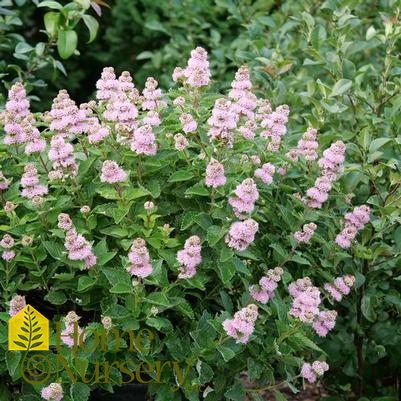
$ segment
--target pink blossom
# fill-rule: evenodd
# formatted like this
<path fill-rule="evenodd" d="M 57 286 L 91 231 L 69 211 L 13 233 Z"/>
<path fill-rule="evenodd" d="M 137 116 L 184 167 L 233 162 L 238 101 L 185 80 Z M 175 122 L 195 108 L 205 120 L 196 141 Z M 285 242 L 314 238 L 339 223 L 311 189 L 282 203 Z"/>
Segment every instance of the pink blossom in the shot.
<path fill-rule="evenodd" d="M 347 275 L 336 278 L 333 283 L 325 283 L 324 288 L 328 293 L 329 295 L 337 301 L 341 301 L 343 295 L 348 295 L 352 286 L 354 285 L 355 281 L 355 277 L 351 275 Z"/>
<path fill-rule="evenodd" d="M 235 79 L 231 82 L 231 89 L 228 95 L 234 102 L 233 108 L 236 113 L 244 116 L 252 120 L 254 117 L 254 111 L 257 105 L 257 99 L 255 95 L 251 92 L 252 84 L 250 80 L 249 69 L 245 66 L 241 66 L 238 70 L 235 75 Z"/>
<path fill-rule="evenodd" d="M 21 185 L 23 189 L 20 196 L 30 199 L 34 198 L 36 196 L 41 196 L 48 193 L 47 188 L 39 184 L 39 180 L 36 167 L 32 163 L 28 163 L 24 168 L 24 173 L 21 178 Z"/>
<path fill-rule="evenodd" d="M 106 109 L 103 113 L 103 117 L 107 120 L 116 123 L 118 128 L 126 131 L 130 131 L 135 128 L 136 128 L 138 124 L 136 119 L 138 115 L 138 111 L 135 105 L 131 101 L 125 93 L 121 91 L 108 100 L 107 104 Z"/>
<path fill-rule="evenodd" d="M 236 343 L 246 344 L 249 340 L 254 330 L 254 326 L 258 316 L 258 308 L 255 304 L 251 304 L 234 313 L 234 319 L 228 319 L 224 320 L 222 324 L 224 329 L 229 336 L 236 339 Z"/>
<path fill-rule="evenodd" d="M 132 275 L 142 278 L 148 277 L 152 273 L 153 269 L 150 262 L 150 258 L 149 253 L 146 247 L 146 243 L 142 238 L 138 238 L 134 240 L 129 253 L 128 258 L 131 264 L 131 265 L 127 267 L 127 271 Z"/>
<path fill-rule="evenodd" d="M 143 117 L 142 123 L 144 124 L 148 124 L 152 126 L 158 126 L 161 124 L 161 120 L 158 112 L 154 110 L 150 110 L 150 112 L 149 110 L 144 118 Z"/>
<path fill-rule="evenodd" d="M 293 237 L 297 243 L 308 243 L 312 237 L 317 227 L 316 224 L 312 223 L 308 223 L 308 224 L 303 225 L 303 229 L 302 231 L 298 231 L 293 234 Z"/>
<path fill-rule="evenodd" d="M 9 315 L 12 316 L 14 316 L 23 309 L 26 305 L 26 303 L 25 296 L 18 295 L 14 295 L 11 300 L 10 303 Z"/>
<path fill-rule="evenodd" d="M 257 125 L 255 121 L 253 120 L 247 120 L 244 125 L 238 128 L 238 130 L 244 139 L 252 140 L 255 136 L 255 130 L 257 129 Z"/>
<path fill-rule="evenodd" d="M 248 178 L 244 180 L 238 185 L 234 191 L 235 196 L 229 198 L 228 202 L 234 209 L 236 213 L 248 212 L 252 212 L 255 206 L 255 202 L 259 197 L 259 193 L 256 186 L 255 182 L 252 178 Z"/>
<path fill-rule="evenodd" d="M 118 87 L 120 92 L 124 92 L 128 98 L 132 101 L 137 102 L 139 101 L 139 91 L 135 88 L 132 77 L 128 71 L 123 71 L 118 79 Z"/>
<path fill-rule="evenodd" d="M 178 251 L 176 257 L 180 265 L 179 270 L 180 272 L 178 276 L 179 279 L 185 278 L 186 279 L 192 278 L 196 273 L 196 268 L 201 262 L 201 242 L 198 236 L 195 235 L 190 237 L 186 240 L 184 245 L 184 249 Z"/>
<path fill-rule="evenodd" d="M 73 224 L 71 219 L 69 215 L 65 213 L 60 213 L 58 216 L 58 227 L 64 231 L 68 231 L 72 229 L 73 228 Z"/>
<path fill-rule="evenodd" d="M 4 144 L 8 145 L 15 144 L 23 144 L 26 140 L 26 136 L 24 126 L 25 119 L 30 115 L 29 108 L 29 102 L 27 98 L 25 89 L 22 83 L 16 82 L 10 89 L 8 93 L 8 99 L 5 106 L 4 119 L 5 124 L 4 127 L 5 134 L 4 140 Z"/>
<path fill-rule="evenodd" d="M 183 69 L 178 67 L 174 69 L 173 76 L 173 81 L 183 80 L 185 83 L 194 88 L 209 85 L 210 73 L 209 64 L 207 56 L 208 56 L 207 51 L 201 47 L 197 47 L 197 48 L 191 51 L 191 55 L 188 61 L 186 69 Z"/>
<path fill-rule="evenodd" d="M 225 237 L 225 241 L 229 247 L 239 251 L 243 251 L 254 241 L 256 232 L 258 231 L 259 225 L 255 220 L 251 219 L 247 219 L 247 220 L 235 222 L 230 227 L 229 231 Z"/>
<path fill-rule="evenodd" d="M 236 128 L 237 124 L 238 116 L 233 109 L 230 101 L 221 98 L 216 100 L 213 108 L 211 117 L 206 121 L 210 127 L 207 134 L 211 142 L 213 140 L 218 140 L 224 143 L 228 147 L 232 147 L 233 141 L 233 135 L 232 130 Z"/>
<path fill-rule="evenodd" d="M 266 275 L 261 278 L 258 285 L 254 285 L 249 288 L 249 292 L 252 297 L 263 304 L 265 304 L 274 296 L 274 292 L 276 289 L 283 273 L 283 269 L 280 267 L 276 267 L 276 268 L 268 270 Z"/>
<path fill-rule="evenodd" d="M 352 242 L 356 236 L 358 232 L 363 229 L 365 225 L 369 222 L 370 218 L 370 209 L 367 205 L 363 205 L 354 208 L 354 209 L 351 213 L 347 213 L 344 218 L 344 226 L 342 231 L 336 237 L 335 242 L 341 247 L 345 249 L 350 247 Z"/>
<path fill-rule="evenodd" d="M 308 363 L 304 363 L 301 370 L 301 376 L 305 379 L 310 383 L 314 383 L 317 379 L 319 377 L 323 375 L 329 368 L 328 364 L 326 362 L 320 361 L 315 361 L 312 365 Z"/>
<path fill-rule="evenodd" d="M 100 178 L 101 182 L 114 183 L 122 182 L 126 180 L 127 178 L 127 173 L 120 168 L 116 162 L 109 160 L 107 160 L 103 162 Z"/>
<path fill-rule="evenodd" d="M 5 190 L 9 187 L 10 181 L 10 180 L 5 177 L 2 171 L 0 171 L 0 190 Z"/>
<path fill-rule="evenodd" d="M 51 383 L 49 386 L 45 387 L 41 390 L 41 396 L 44 400 L 51 401 L 61 401 L 63 397 L 63 391 L 62 386 L 58 383 Z"/>
<path fill-rule="evenodd" d="M 294 282 L 289 285 L 289 292 L 293 299 L 291 308 L 289 314 L 294 317 L 298 318 L 304 323 L 310 324 L 314 321 L 315 316 L 319 314 L 319 306 L 321 302 L 320 293 L 319 289 L 317 287 L 313 286 L 309 278 L 305 277 Z"/>
<path fill-rule="evenodd" d="M 287 131 L 286 125 L 288 121 L 289 109 L 288 105 L 283 105 L 277 107 L 273 113 L 263 115 L 261 121 L 260 126 L 265 129 L 261 133 L 261 137 L 266 138 L 270 138 L 270 142 L 268 145 L 268 150 L 275 152 L 278 151 L 281 140 L 281 138 Z"/>
<path fill-rule="evenodd" d="M 1 258 L 6 261 L 9 262 L 16 256 L 15 252 L 11 250 L 7 250 L 2 253 Z"/>
<path fill-rule="evenodd" d="M 116 77 L 113 67 L 105 67 L 102 72 L 100 79 L 96 82 L 96 86 L 97 90 L 96 97 L 99 100 L 104 101 L 108 101 L 118 93 L 120 86 L 120 84 Z"/>
<path fill-rule="evenodd" d="M 333 182 L 340 172 L 345 159 L 345 156 L 344 156 L 346 148 L 345 144 L 341 141 L 336 141 L 327 149 L 323 152 L 323 156 L 318 160 L 318 164 L 322 171 L 322 175 L 329 177 Z"/>
<path fill-rule="evenodd" d="M 206 175 L 205 182 L 206 186 L 216 188 L 225 184 L 226 182 L 226 178 L 224 174 L 224 167 L 221 163 L 216 160 L 212 158 L 206 168 Z"/>
<path fill-rule="evenodd" d="M 254 176 L 262 180 L 266 185 L 270 185 L 273 181 L 273 177 L 272 177 L 275 171 L 275 167 L 273 164 L 269 163 L 265 163 L 262 167 L 255 170 Z"/>
<path fill-rule="evenodd" d="M 139 154 L 144 154 L 150 156 L 156 154 L 157 150 L 157 146 L 155 142 L 155 136 L 152 130 L 152 125 L 147 124 L 140 127 L 135 130 L 133 135 L 133 139 L 131 143 L 131 150 Z"/>
<path fill-rule="evenodd" d="M 184 133 L 188 133 L 196 131 L 197 127 L 197 123 L 196 122 L 190 114 L 186 113 L 182 113 L 179 118 L 182 125 L 182 130 L 183 128 Z"/>
<path fill-rule="evenodd" d="M 85 133 L 87 129 L 86 120 L 86 114 L 84 110 L 78 108 L 75 102 L 70 97 L 66 90 L 60 90 L 57 96 L 53 101 L 51 110 L 46 116 L 46 120 L 50 122 L 49 128 L 58 135 L 65 137 L 70 137 L 75 134 Z"/>
<path fill-rule="evenodd" d="M 321 311 L 315 318 L 312 324 L 312 326 L 315 331 L 319 336 L 324 337 L 326 336 L 328 332 L 334 328 L 337 315 L 337 312 L 333 310 L 329 310 L 331 311 Z"/>
<path fill-rule="evenodd" d="M 63 177 L 65 175 L 71 177 L 75 177 L 78 171 L 78 167 L 75 161 L 73 150 L 73 144 L 67 143 L 61 135 L 57 135 L 51 138 L 50 149 L 48 153 L 49 160 L 52 161 L 54 171 L 58 171 L 59 176 Z M 50 179 L 50 172 L 49 177 Z"/>
<path fill-rule="evenodd" d="M 187 147 L 189 144 L 188 140 L 185 137 L 185 136 L 179 133 L 179 134 L 174 135 L 175 145 L 175 149 L 179 150 L 177 151 L 182 151 L 187 148 Z"/>
<path fill-rule="evenodd" d="M 312 161 L 317 159 L 317 154 L 316 150 L 318 147 L 318 143 L 316 140 L 317 130 L 313 128 L 308 128 L 306 132 L 303 134 L 302 139 L 300 139 L 297 145 L 297 151 L 298 155 L 302 155 L 307 161 Z"/>
<path fill-rule="evenodd" d="M 162 96 L 161 89 L 157 89 L 158 83 L 153 77 L 148 77 L 145 84 L 145 87 L 142 93 L 143 97 L 142 108 L 144 110 L 153 110 L 157 108 L 163 107 L 167 104 L 161 100 Z"/>

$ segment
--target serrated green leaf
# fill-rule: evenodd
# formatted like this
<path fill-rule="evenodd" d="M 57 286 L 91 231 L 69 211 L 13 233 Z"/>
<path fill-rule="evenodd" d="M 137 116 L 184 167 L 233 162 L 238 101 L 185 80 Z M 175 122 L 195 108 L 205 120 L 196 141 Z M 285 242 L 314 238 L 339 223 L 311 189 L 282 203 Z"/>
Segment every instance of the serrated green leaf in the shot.
<path fill-rule="evenodd" d="M 191 171 L 185 170 L 180 170 L 175 172 L 170 176 L 170 177 L 168 181 L 171 182 L 179 182 L 189 180 L 193 178 L 194 176 Z"/>

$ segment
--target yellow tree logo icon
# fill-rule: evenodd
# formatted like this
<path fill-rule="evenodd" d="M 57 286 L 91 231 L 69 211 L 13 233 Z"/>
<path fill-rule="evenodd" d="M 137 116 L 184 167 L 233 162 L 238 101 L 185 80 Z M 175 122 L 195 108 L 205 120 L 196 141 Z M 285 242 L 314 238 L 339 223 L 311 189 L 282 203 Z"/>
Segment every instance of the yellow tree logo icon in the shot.
<path fill-rule="evenodd" d="M 49 322 L 43 315 L 30 305 L 28 305 L 8 321 L 8 350 L 15 350 L 28 351 L 31 350 L 49 350 Z"/>

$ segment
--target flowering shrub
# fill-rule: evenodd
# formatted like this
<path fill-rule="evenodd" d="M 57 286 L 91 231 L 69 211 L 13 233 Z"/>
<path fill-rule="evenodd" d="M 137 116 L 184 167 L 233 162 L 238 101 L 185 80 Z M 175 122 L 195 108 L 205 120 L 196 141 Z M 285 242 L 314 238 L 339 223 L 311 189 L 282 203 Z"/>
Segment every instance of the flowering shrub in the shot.
<path fill-rule="evenodd" d="M 1 195 L 3 201 L 1 255 L 3 321 L 29 303 L 55 322 L 64 321 L 61 352 L 74 370 L 71 350 L 75 331 L 85 344 L 93 344 L 97 330 L 152 330 L 151 347 L 113 351 L 111 342 L 105 352 L 88 347 L 79 352 L 78 361 L 85 366 L 78 383 L 71 383 L 67 372 L 49 372 L 43 364 L 36 369 L 49 379 L 46 383 L 27 388 L 38 399 L 70 399 L 84 401 L 95 384 L 108 389 L 128 381 L 113 364 L 98 383 L 91 382 L 97 363 L 132 361 L 136 365 L 173 360 L 188 366 L 178 375 L 166 370 L 157 375 L 150 369 L 141 375 L 156 400 L 200 399 L 202 393 L 206 400 L 243 400 L 247 392 L 256 400 L 263 389 L 277 390 L 284 381 L 294 391 L 303 381 L 315 382 L 330 368 L 324 352 L 314 341 L 335 329 L 336 304 L 351 291 L 355 282 L 353 266 L 343 262 L 358 239 L 358 233 L 369 222 L 370 210 L 366 205 L 352 205 L 339 186 L 347 144 L 337 140 L 328 146 L 319 146 L 319 133 L 312 127 L 296 127 L 303 132 L 295 149 L 288 146 L 285 139 L 291 113 L 288 105 L 271 105 L 269 101 L 253 94 L 248 68 L 243 65 L 236 74 L 228 94 L 209 93 L 210 70 L 206 50 L 195 48 L 186 66 L 173 71 L 177 87 L 163 95 L 155 78 L 148 78 L 141 93 L 127 71 L 117 77 L 112 67 L 105 68 L 96 85 L 96 100 L 77 106 L 65 90 L 59 92 L 49 112 L 31 114 L 23 85 L 16 83 L 11 89 L 2 118 L 4 125 Z M 7 351 L 5 367 L 13 382 L 20 380 L 21 352 Z M 57 343 L 55 326 L 51 326 L 51 345 Z M 242 385 L 240 373 L 246 372 L 249 386 Z"/>

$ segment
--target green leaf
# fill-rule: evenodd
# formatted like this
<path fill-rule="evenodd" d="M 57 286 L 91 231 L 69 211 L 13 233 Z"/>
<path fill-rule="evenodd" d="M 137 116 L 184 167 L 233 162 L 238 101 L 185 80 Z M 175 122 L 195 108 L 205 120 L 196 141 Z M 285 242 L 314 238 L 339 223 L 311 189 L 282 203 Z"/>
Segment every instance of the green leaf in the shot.
<path fill-rule="evenodd" d="M 319 347 L 311 340 L 307 337 L 300 333 L 297 333 L 289 337 L 290 340 L 304 348 L 307 348 L 312 349 L 319 352 L 324 353 L 324 351 Z"/>
<path fill-rule="evenodd" d="M 45 28 L 49 36 L 53 38 L 57 36 L 57 33 L 59 25 L 60 13 L 58 12 L 49 12 L 44 15 L 44 20 Z"/>
<path fill-rule="evenodd" d="M 219 257 L 220 262 L 225 262 L 231 259 L 234 255 L 234 253 L 232 249 L 225 246 L 223 246 L 220 253 L 220 259 Z"/>
<path fill-rule="evenodd" d="M 367 320 L 371 322 L 375 322 L 377 317 L 372 304 L 374 303 L 375 298 L 370 295 L 364 295 L 361 302 L 361 310 L 363 315 Z"/>
<path fill-rule="evenodd" d="M 226 231 L 225 229 L 219 226 L 213 225 L 207 229 L 207 240 L 209 244 L 209 245 L 213 247 L 224 235 Z"/>
<path fill-rule="evenodd" d="M 149 196 L 149 191 L 144 188 L 139 188 L 129 188 L 123 191 L 123 198 L 126 200 L 130 201 L 136 199 L 146 196 Z"/>
<path fill-rule="evenodd" d="M 81 382 L 76 382 L 71 385 L 70 390 L 70 396 L 72 401 L 86 401 L 89 399 L 90 393 L 90 387 L 87 385 Z"/>
<path fill-rule="evenodd" d="M 392 138 L 388 138 L 382 137 L 383 138 L 378 138 L 373 140 L 370 144 L 369 149 L 369 153 L 373 153 L 377 150 L 379 149 L 390 141 L 392 141 Z"/>
<path fill-rule="evenodd" d="M 348 91 L 350 89 L 352 85 L 352 81 L 348 79 L 339 79 L 341 80 L 337 81 L 335 85 L 334 85 L 330 94 L 329 97 L 333 97 L 341 95 Z"/>
<path fill-rule="evenodd" d="M 156 20 L 152 20 L 145 23 L 145 28 L 150 29 L 148 30 L 159 31 L 168 34 L 167 30 L 165 28 L 161 22 Z"/>
<path fill-rule="evenodd" d="M 7 351 L 6 354 L 6 363 L 9 374 L 11 377 L 13 381 L 15 381 L 19 378 L 21 377 L 20 372 L 20 364 L 22 356 L 22 353 L 18 351 Z M 25 343 L 22 346 L 26 347 Z"/>
<path fill-rule="evenodd" d="M 230 348 L 226 346 L 222 345 L 218 345 L 216 348 L 222 356 L 225 362 L 227 362 L 236 356 L 236 352 L 235 352 Z"/>
<path fill-rule="evenodd" d="M 59 30 L 58 33 L 57 47 L 59 55 L 62 59 L 66 59 L 70 57 L 75 52 L 77 45 L 78 41 L 78 37 L 76 32 L 71 30 Z"/>
<path fill-rule="evenodd" d="M 101 271 L 106 277 L 110 284 L 114 285 L 120 283 L 124 284 L 131 285 L 131 280 L 130 276 L 127 271 L 126 271 L 121 268 L 116 267 L 114 268 L 109 268 L 111 267 L 105 268 L 104 266 Z"/>
<path fill-rule="evenodd" d="M 96 281 L 92 280 L 90 277 L 86 276 L 80 276 L 78 282 L 78 286 L 77 290 L 81 292 L 82 290 L 82 292 L 94 286 L 94 285 Z"/>
<path fill-rule="evenodd" d="M 165 308 L 169 308 L 173 306 L 171 302 L 169 300 L 166 294 L 165 294 L 161 292 L 153 292 L 146 298 L 146 302 L 148 302 L 155 305 L 161 306 Z"/>
<path fill-rule="evenodd" d="M 56 291 L 50 290 L 48 294 L 46 295 L 44 299 L 54 305 L 64 305 L 67 300 L 66 296 L 65 296 L 64 292 L 60 291 Z"/>
<path fill-rule="evenodd" d="M 42 241 L 42 243 L 46 249 L 49 254 L 55 259 L 58 260 L 62 260 L 66 251 L 64 247 L 64 246 L 57 242 L 46 241 Z"/>
<path fill-rule="evenodd" d="M 96 188 L 96 193 L 97 193 L 102 197 L 106 199 L 110 199 L 114 200 L 119 198 L 118 194 L 115 188 L 111 186 L 101 186 Z"/>
<path fill-rule="evenodd" d="M 87 43 L 91 43 L 96 37 L 98 31 L 99 25 L 98 21 L 93 17 L 85 14 L 82 18 L 89 31 L 89 39 Z"/>
<path fill-rule="evenodd" d="M 122 283 L 117 283 L 113 285 L 114 286 L 110 289 L 110 293 L 121 294 L 129 294 L 133 293 L 133 289 L 132 284 Z"/>
<path fill-rule="evenodd" d="M 63 5 L 55 1 L 47 0 L 41 2 L 36 6 L 39 7 L 48 7 L 48 8 L 61 10 L 63 9 Z"/>
<path fill-rule="evenodd" d="M 177 171 L 171 175 L 168 181 L 171 182 L 177 182 L 189 180 L 193 178 L 194 176 L 191 171 L 185 170 L 180 170 L 178 171 Z"/>
<path fill-rule="evenodd" d="M 208 189 L 203 185 L 197 184 L 189 188 L 185 191 L 185 195 L 191 195 L 204 196 L 208 196 L 210 195 Z"/>
<path fill-rule="evenodd" d="M 236 271 L 235 265 L 232 263 L 225 263 L 219 262 L 217 265 L 219 275 L 222 281 L 225 285 L 229 282 L 234 275 Z"/>
<path fill-rule="evenodd" d="M 287 401 L 287 399 L 281 392 L 277 390 L 273 390 L 275 398 L 276 401 Z"/>

